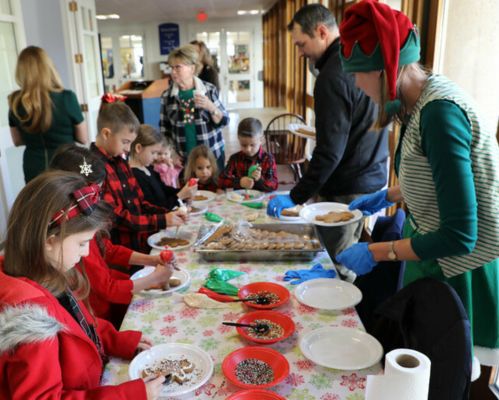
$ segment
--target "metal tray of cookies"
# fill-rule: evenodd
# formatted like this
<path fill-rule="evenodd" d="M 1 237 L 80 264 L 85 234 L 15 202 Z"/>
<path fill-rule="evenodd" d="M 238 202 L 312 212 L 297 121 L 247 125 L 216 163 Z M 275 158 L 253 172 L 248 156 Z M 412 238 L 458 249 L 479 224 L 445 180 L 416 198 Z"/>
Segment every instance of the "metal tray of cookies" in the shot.
<path fill-rule="evenodd" d="M 310 224 L 254 224 L 248 229 L 270 232 L 269 235 L 277 235 L 273 238 L 269 238 L 266 243 L 264 238 L 262 238 L 262 247 L 257 239 L 251 244 L 251 239 L 242 236 L 239 241 L 243 248 L 231 248 L 232 244 L 226 245 L 220 241 L 220 239 L 213 240 L 219 229 L 224 227 L 220 226 L 208 232 L 200 230 L 199 236 L 194 247 L 195 251 L 199 254 L 202 260 L 210 262 L 214 261 L 221 262 L 225 261 L 229 262 L 240 261 L 238 262 L 257 261 L 312 261 L 323 249 L 315 226 Z M 287 234 L 298 235 L 297 239 L 287 237 Z M 218 243 L 215 249 L 210 243 Z"/>

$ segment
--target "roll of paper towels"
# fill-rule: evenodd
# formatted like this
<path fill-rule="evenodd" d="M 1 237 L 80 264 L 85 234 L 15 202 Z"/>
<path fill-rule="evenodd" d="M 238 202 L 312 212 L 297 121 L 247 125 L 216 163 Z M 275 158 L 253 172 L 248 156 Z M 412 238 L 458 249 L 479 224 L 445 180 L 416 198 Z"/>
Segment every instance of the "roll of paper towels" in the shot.
<path fill-rule="evenodd" d="M 409 349 L 397 349 L 388 353 L 385 357 L 385 371 L 384 375 L 371 375 L 367 376 L 366 392 L 366 400 L 427 400 L 428 394 L 431 364 L 430 359 L 425 355 L 417 351 Z"/>

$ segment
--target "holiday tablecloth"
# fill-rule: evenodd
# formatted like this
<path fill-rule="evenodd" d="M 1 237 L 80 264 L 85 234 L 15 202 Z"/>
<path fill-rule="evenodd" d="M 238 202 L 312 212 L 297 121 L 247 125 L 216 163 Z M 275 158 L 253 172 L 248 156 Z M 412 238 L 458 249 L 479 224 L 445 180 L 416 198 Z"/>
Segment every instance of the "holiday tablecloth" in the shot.
<path fill-rule="evenodd" d="M 245 312 L 254 311 L 239 303 L 229 303 L 224 309 L 208 309 L 190 308 L 182 301 L 182 293 L 196 292 L 203 283 L 211 269 L 216 267 L 227 268 L 246 272 L 241 276 L 229 282 L 239 286 L 252 282 L 265 281 L 280 283 L 292 291 L 295 286 L 284 283 L 282 279 L 286 270 L 307 268 L 320 261 L 327 269 L 333 266 L 326 252 L 320 254 L 313 262 L 223 263 L 214 264 L 200 261 L 197 254 L 188 249 L 176 252 L 178 265 L 190 273 L 192 280 L 190 286 L 182 292 L 159 297 L 148 294 L 134 296 L 121 328 L 139 330 L 155 344 L 170 342 L 190 343 L 199 347 L 211 355 L 215 365 L 214 373 L 209 382 L 185 398 L 208 399 L 224 399 L 239 389 L 232 385 L 225 379 L 221 370 L 221 364 L 225 356 L 234 350 L 252 344 L 239 337 L 235 328 L 223 325 L 221 321 L 237 321 Z M 354 308 L 336 312 L 316 310 L 301 304 L 292 295 L 289 303 L 275 310 L 291 317 L 296 325 L 296 332 L 286 340 L 269 346 L 285 355 L 290 365 L 290 374 L 282 383 L 271 389 L 290 400 L 363 400 L 367 374 L 378 374 L 382 368 L 379 363 L 370 368 L 356 371 L 342 371 L 318 366 L 304 357 L 299 348 L 299 338 L 303 333 L 320 327 L 337 326 L 364 329 Z M 233 221 L 255 216 L 254 212 L 259 212 L 255 223 L 266 223 L 272 220 L 265 215 L 265 209 L 256 211 L 239 204 L 228 201 L 221 195 L 208 204 L 209 210 Z M 106 367 L 102 384 L 116 384 L 128 380 L 128 362 L 113 358 Z M 181 228 L 181 232 L 196 235 L 201 224 L 206 223 L 203 216 L 190 217 L 189 223 Z"/>

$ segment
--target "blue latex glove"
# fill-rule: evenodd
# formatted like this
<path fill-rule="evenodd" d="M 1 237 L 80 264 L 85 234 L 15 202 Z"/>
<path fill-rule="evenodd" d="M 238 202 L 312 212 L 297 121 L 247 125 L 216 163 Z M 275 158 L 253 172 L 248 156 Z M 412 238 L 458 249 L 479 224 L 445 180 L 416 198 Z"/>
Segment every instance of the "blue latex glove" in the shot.
<path fill-rule="evenodd" d="M 374 193 L 365 195 L 358 198 L 352 201 L 349 205 L 349 209 L 352 210 L 358 209 L 363 212 L 364 215 L 371 215 L 382 209 L 392 206 L 394 203 L 390 202 L 386 199 L 387 195 L 388 189 L 386 189 Z"/>
<path fill-rule="evenodd" d="M 354 272 L 358 275 L 363 275 L 371 272 L 373 268 L 378 264 L 374 259 L 372 254 L 368 248 L 368 242 L 361 242 L 353 245 L 347 249 L 343 251 L 336 256 L 336 261 L 342 264 Z"/>
<path fill-rule="evenodd" d="M 283 209 L 291 208 L 297 205 L 294 203 L 289 195 L 277 195 L 269 201 L 267 208 L 267 214 L 270 216 L 277 217 L 279 218 Z"/>
<path fill-rule="evenodd" d="M 298 284 L 311 279 L 322 278 L 333 278 L 337 275 L 334 269 L 326 270 L 320 263 L 314 265 L 311 269 L 295 270 L 290 270 L 285 273 L 284 277 L 284 281 L 291 281 L 290 283 L 294 285 Z"/>

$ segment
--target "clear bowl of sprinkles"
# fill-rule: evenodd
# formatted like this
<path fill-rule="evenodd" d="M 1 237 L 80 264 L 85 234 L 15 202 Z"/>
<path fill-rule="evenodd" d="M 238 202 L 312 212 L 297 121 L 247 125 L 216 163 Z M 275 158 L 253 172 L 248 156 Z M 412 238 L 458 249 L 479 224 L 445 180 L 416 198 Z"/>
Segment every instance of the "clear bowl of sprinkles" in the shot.
<path fill-rule="evenodd" d="M 254 329 L 247 327 L 237 327 L 237 332 L 246 339 L 253 342 L 263 344 L 272 344 L 286 339 L 295 332 L 295 324 L 291 318 L 279 312 L 263 310 L 248 313 L 242 316 L 237 322 L 244 324 L 264 324 L 269 327 L 268 331 L 263 332 L 259 332 Z"/>
<path fill-rule="evenodd" d="M 288 302 L 290 297 L 289 291 L 285 286 L 270 282 L 254 282 L 240 288 L 238 292 L 238 297 L 241 299 L 256 299 L 253 301 L 245 301 L 244 304 L 249 307 L 257 309 L 272 309 L 280 306 Z"/>
<path fill-rule="evenodd" d="M 268 388 L 277 385 L 289 375 L 289 363 L 285 357 L 280 353 L 270 348 L 249 346 L 237 350 L 226 356 L 222 364 L 222 370 L 225 376 L 230 382 L 239 387 L 247 389 L 258 388 Z"/>

